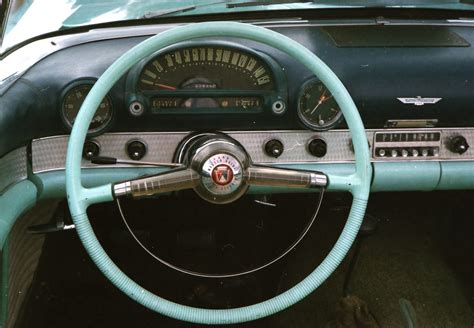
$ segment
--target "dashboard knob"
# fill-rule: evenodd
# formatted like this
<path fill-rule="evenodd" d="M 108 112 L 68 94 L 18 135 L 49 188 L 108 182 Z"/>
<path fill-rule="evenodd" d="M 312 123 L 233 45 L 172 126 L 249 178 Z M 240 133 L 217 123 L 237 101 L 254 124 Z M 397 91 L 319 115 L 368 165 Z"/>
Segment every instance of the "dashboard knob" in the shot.
<path fill-rule="evenodd" d="M 408 150 L 404 149 L 402 149 L 401 153 L 402 157 L 408 157 Z"/>
<path fill-rule="evenodd" d="M 421 154 L 423 157 L 427 157 L 429 154 L 429 150 L 425 148 L 421 150 Z"/>
<path fill-rule="evenodd" d="M 86 141 L 84 144 L 83 153 L 83 157 L 88 160 L 90 160 L 94 157 L 95 157 L 99 156 L 100 152 L 100 148 L 99 144 L 95 141 Z"/>
<path fill-rule="evenodd" d="M 311 140 L 309 144 L 308 145 L 308 149 L 309 153 L 316 157 L 323 157 L 326 155 L 327 151 L 327 145 L 325 141 L 321 139 L 317 138 L 312 140 Z"/>
<path fill-rule="evenodd" d="M 264 149 L 265 147 L 265 152 L 268 156 L 272 157 L 277 158 L 282 155 L 283 151 L 284 151 L 284 147 L 282 142 L 276 139 L 273 139 L 266 142 Z"/>
<path fill-rule="evenodd" d="M 462 154 L 466 152 L 468 150 L 469 146 L 465 137 L 461 136 L 455 136 L 457 137 L 453 137 L 450 141 L 450 150 L 455 153 Z"/>
<path fill-rule="evenodd" d="M 128 143 L 127 148 L 127 153 L 129 157 L 133 160 L 139 160 L 143 158 L 146 155 L 147 151 L 147 147 L 144 142 L 143 142 L 139 140 L 133 140 Z"/>
<path fill-rule="evenodd" d="M 379 148 L 378 153 L 380 157 L 384 157 L 386 155 L 386 151 L 384 149 L 380 149 Z"/>
<path fill-rule="evenodd" d="M 391 151 L 391 157 L 397 157 L 398 155 L 398 154 L 397 150 L 393 149 Z"/>

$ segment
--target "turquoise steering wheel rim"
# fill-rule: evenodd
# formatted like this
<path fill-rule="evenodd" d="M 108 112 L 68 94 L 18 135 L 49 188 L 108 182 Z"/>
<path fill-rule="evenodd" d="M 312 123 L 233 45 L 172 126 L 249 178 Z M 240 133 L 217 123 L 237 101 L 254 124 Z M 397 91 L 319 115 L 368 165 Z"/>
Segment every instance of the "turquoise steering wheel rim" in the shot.
<path fill-rule="evenodd" d="M 70 211 L 81 241 L 94 263 L 113 284 L 135 301 L 156 312 L 179 320 L 203 324 L 229 324 L 245 322 L 265 317 L 281 311 L 296 303 L 312 292 L 327 279 L 345 257 L 356 237 L 364 215 L 370 191 L 370 185 L 372 174 L 368 144 L 363 124 L 355 104 L 343 84 L 331 70 L 317 56 L 295 41 L 278 33 L 265 28 L 242 23 L 228 22 L 207 22 L 178 27 L 149 38 L 128 51 L 112 64 L 97 81 L 85 100 L 76 119 L 69 139 L 66 163 L 66 189 Z M 118 268 L 106 253 L 95 236 L 86 213 L 87 208 L 90 204 L 113 200 L 111 184 L 91 189 L 83 188 L 81 181 L 81 159 L 88 128 L 96 109 L 109 90 L 130 68 L 144 58 L 159 50 L 177 43 L 203 37 L 233 37 L 253 40 L 271 46 L 284 52 L 299 61 L 315 74 L 328 88 L 338 103 L 343 113 L 351 134 L 356 158 L 356 173 L 343 179 L 329 177 L 329 183 L 344 185 L 353 195 L 352 207 L 345 226 L 334 247 L 320 265 L 302 281 L 287 291 L 268 300 L 248 306 L 230 309 L 207 309 L 190 307 L 167 300 L 152 293 L 139 285 Z"/>

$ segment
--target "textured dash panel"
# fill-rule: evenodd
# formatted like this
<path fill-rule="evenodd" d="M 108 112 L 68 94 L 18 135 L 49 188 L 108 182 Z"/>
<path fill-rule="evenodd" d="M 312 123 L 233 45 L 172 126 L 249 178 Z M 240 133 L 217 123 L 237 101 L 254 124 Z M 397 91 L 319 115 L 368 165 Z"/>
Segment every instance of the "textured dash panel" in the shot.
<path fill-rule="evenodd" d="M 8 322 L 7 327 L 14 327 L 19 317 L 22 307 L 27 299 L 29 289 L 33 280 L 39 261 L 45 239 L 45 235 L 31 235 L 26 233 L 27 227 L 33 225 L 42 224 L 50 221 L 59 201 L 47 201 L 38 205 L 18 219 L 9 235 L 9 247 L 8 300 Z"/>
<path fill-rule="evenodd" d="M 352 148 L 350 132 L 346 130 L 335 130 L 323 132 L 315 132 L 314 131 L 263 131 L 241 132 L 231 132 L 227 134 L 242 144 L 254 163 L 269 164 L 312 163 L 345 163 L 354 161 L 354 154 Z M 129 160 L 126 150 L 127 143 L 133 140 L 139 139 L 146 143 L 148 151 L 142 161 L 153 162 L 171 162 L 179 144 L 190 133 L 184 132 L 169 133 L 112 133 L 102 135 L 94 139 L 100 144 L 101 150 L 100 155 Z M 429 158 L 420 157 L 416 158 L 388 157 L 371 159 L 375 161 L 392 161 L 430 160 L 457 161 L 474 160 L 474 128 L 446 128 L 442 129 L 408 129 L 404 130 L 394 129 L 366 130 L 369 145 L 373 145 L 375 132 L 428 132 L 437 131 L 441 133 L 441 145 L 438 156 Z M 33 171 L 36 173 L 54 170 L 64 169 L 68 136 L 59 136 L 34 140 L 32 144 L 33 158 Z M 308 151 L 308 143 L 314 138 L 321 138 L 327 143 L 327 154 L 321 158 L 314 157 Z M 450 149 L 450 143 L 451 137 L 463 135 L 471 146 L 463 155 L 453 153 Z M 284 144 L 284 152 L 280 157 L 276 158 L 267 155 L 264 150 L 265 143 L 272 139 L 278 139 Z M 83 160 L 82 167 L 94 167 L 97 166 Z M 99 167 L 108 167 L 104 164 Z"/>
<path fill-rule="evenodd" d="M 27 158 L 26 147 L 22 147 L 12 151 L 1 158 L 0 159 L 0 193 L 1 195 L 8 186 L 27 178 Z"/>

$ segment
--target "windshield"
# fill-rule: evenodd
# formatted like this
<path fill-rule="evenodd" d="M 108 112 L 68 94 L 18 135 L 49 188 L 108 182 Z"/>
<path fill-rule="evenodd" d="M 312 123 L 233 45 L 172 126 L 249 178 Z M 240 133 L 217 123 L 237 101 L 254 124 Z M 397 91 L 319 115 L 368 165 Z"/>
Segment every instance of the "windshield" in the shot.
<path fill-rule="evenodd" d="M 199 0 L 149 0 L 145 1 L 137 0 L 107 0 L 103 1 L 91 0 L 10 0 L 4 25 L 2 52 L 25 40 L 47 33 L 69 28 L 107 22 L 161 17 L 166 16 L 177 16 L 213 13 L 224 13 L 240 11 L 306 9 L 348 7 L 415 7 L 449 9 L 470 10 L 474 8 L 464 0 L 413 0 L 409 1 L 405 0 L 391 1 L 387 0 L 357 1 L 352 0 L 294 1 L 279 0 L 275 1 L 256 0 L 250 1 L 241 0 L 227 1 L 211 0 L 207 1 Z"/>

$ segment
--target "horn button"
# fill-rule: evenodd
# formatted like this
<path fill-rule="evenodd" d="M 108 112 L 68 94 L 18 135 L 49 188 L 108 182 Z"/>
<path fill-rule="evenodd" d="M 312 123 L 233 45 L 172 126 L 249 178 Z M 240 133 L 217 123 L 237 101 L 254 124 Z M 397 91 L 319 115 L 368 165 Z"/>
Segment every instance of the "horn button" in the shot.
<path fill-rule="evenodd" d="M 202 183 L 211 193 L 220 195 L 232 193 L 234 191 L 241 185 L 243 176 L 241 163 L 233 156 L 225 153 L 222 153 L 211 156 L 208 160 L 206 160 L 201 170 Z"/>
<path fill-rule="evenodd" d="M 245 183 L 244 172 L 250 163 L 249 156 L 236 141 L 229 137 L 221 135 L 211 134 L 206 134 L 192 137 L 184 142 L 179 152 L 179 157 L 184 164 L 193 169 L 200 175 L 200 183 L 194 189 L 199 196 L 210 202 L 218 204 L 223 204 L 231 202 L 242 196 L 246 191 L 249 186 Z"/>

